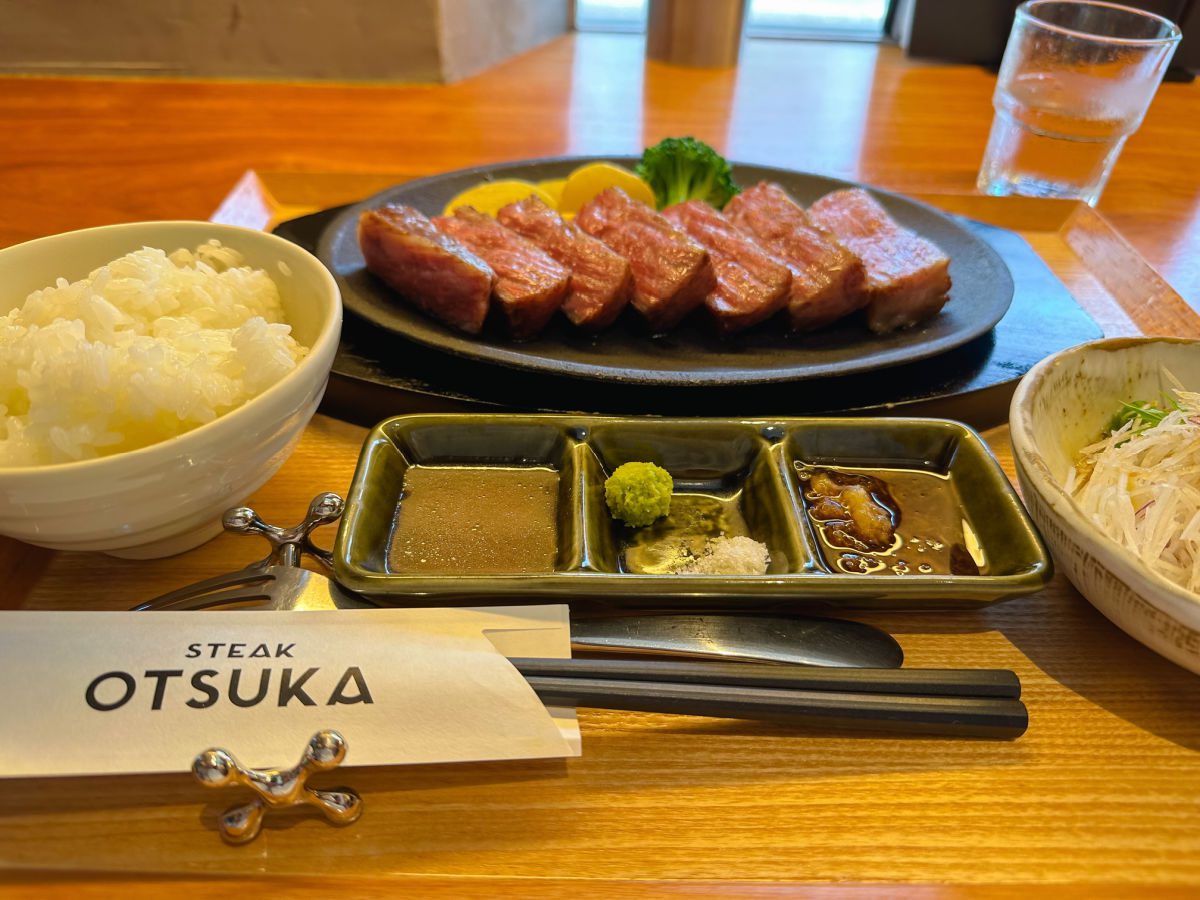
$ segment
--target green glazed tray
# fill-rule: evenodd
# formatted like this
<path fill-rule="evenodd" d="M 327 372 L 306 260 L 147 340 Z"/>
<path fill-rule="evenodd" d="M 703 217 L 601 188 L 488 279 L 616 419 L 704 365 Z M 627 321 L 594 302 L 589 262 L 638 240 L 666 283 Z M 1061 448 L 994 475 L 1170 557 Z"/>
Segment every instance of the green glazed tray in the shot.
<path fill-rule="evenodd" d="M 978 435 L 964 424 L 942 419 L 886 418 L 657 419 L 558 415 L 432 414 L 392 417 L 375 426 L 364 443 L 334 547 L 334 570 L 342 585 L 392 604 L 443 602 L 567 602 L 575 606 L 644 610 L 777 611 L 812 607 L 938 609 L 977 607 L 1039 590 L 1052 576 L 1051 558 L 1001 468 Z M 558 471 L 558 555 L 551 572 L 497 575 L 444 575 L 397 571 L 388 560 L 392 534 L 400 504 L 408 466 L 540 466 Z M 799 471 L 803 465 L 912 470 L 939 474 L 952 490 L 962 516 L 976 536 L 985 567 L 979 575 L 849 574 L 829 564 L 805 508 Z M 740 576 L 649 574 L 630 566 L 624 550 L 635 534 L 610 518 L 604 499 L 603 480 L 620 464 L 632 460 L 656 462 L 673 476 L 678 509 L 697 499 L 727 509 L 744 522 L 750 536 L 768 545 L 772 561 L 766 575 Z"/>

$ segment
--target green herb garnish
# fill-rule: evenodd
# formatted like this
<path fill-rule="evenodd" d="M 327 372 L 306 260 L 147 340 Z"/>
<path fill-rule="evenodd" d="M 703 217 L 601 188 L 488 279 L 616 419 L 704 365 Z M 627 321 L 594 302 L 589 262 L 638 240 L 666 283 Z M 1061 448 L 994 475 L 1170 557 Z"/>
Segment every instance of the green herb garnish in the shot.
<path fill-rule="evenodd" d="M 1168 404 L 1162 406 L 1146 401 L 1135 400 L 1128 402 L 1122 402 L 1121 409 L 1110 422 L 1107 433 L 1112 434 L 1131 422 L 1136 423 L 1130 434 L 1139 434 L 1160 424 L 1170 412 L 1181 408 L 1176 400 L 1170 403 L 1170 408 L 1165 408 Z"/>

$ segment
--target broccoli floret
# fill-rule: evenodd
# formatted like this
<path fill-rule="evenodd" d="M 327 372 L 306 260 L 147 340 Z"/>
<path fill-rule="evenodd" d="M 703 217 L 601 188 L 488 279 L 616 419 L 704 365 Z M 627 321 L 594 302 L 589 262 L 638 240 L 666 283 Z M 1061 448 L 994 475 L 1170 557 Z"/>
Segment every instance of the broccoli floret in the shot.
<path fill-rule="evenodd" d="M 673 481 L 669 473 L 655 464 L 646 462 L 630 462 L 619 466 L 605 482 L 605 498 L 611 515 L 632 527 L 643 527 L 669 514 L 673 487 Z"/>
<path fill-rule="evenodd" d="M 646 149 L 640 162 L 636 167 L 636 173 L 652 187 L 659 209 L 691 199 L 703 200 L 720 210 L 740 189 L 733 183 L 730 164 L 710 146 L 692 137 L 665 139 L 655 146 Z"/>

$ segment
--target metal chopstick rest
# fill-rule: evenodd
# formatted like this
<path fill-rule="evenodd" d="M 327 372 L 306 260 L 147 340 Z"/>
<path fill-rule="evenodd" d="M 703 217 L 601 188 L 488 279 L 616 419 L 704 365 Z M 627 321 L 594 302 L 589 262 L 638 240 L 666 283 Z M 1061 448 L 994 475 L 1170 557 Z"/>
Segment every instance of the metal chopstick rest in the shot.
<path fill-rule="evenodd" d="M 250 788 L 256 795 L 248 802 L 231 807 L 217 820 L 223 839 L 234 844 L 243 844 L 252 840 L 260 833 L 265 810 L 308 805 L 317 808 L 332 824 L 343 826 L 357 821 L 362 811 L 362 801 L 358 794 L 350 789 L 320 790 L 308 787 L 307 780 L 311 774 L 332 770 L 343 762 L 347 753 L 347 743 L 338 731 L 322 730 L 312 736 L 299 763 L 290 769 L 254 769 L 243 766 L 225 749 L 211 748 L 200 753 L 193 762 L 192 770 L 195 777 L 204 787 L 215 788 L 242 786 Z"/>
<path fill-rule="evenodd" d="M 782 666 L 741 662 L 596 659 L 540 659 L 512 658 L 511 662 L 525 676 L 614 679 L 639 682 L 665 682 L 822 691 L 900 695 L 1018 699 L 1022 693 L 1019 678 L 1010 670 L 896 669 L 858 669 Z"/>
<path fill-rule="evenodd" d="M 1028 727 L 1028 711 L 1019 700 L 990 698 L 887 695 L 825 691 L 807 691 L 706 684 L 688 684 L 574 677 L 526 676 L 539 698 L 548 705 L 592 707 L 683 715 L 780 721 L 814 729 L 857 730 L 894 734 L 1009 739 L 1019 737 Z"/>

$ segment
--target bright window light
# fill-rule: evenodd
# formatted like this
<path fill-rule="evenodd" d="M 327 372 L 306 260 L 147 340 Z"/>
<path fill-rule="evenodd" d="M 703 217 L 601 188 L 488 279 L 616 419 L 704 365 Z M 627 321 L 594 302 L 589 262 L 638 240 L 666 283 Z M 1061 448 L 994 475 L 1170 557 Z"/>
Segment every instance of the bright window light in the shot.
<path fill-rule="evenodd" d="M 881 39 L 889 0 L 749 0 L 746 27 L 747 34 L 756 37 L 843 37 Z M 646 28 L 648 0 L 576 0 L 576 26 L 579 30 L 641 32 Z"/>
<path fill-rule="evenodd" d="M 648 12 L 648 0 L 576 0 L 575 13 L 576 28 L 580 30 L 599 31 L 616 31 L 639 32 L 645 30 Z"/>

